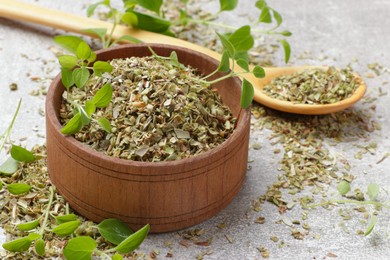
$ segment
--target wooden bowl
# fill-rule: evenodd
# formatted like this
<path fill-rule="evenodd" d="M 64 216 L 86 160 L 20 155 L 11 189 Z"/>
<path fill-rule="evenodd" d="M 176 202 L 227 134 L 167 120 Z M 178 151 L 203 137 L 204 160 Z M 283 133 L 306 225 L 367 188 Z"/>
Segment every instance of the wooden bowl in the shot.
<path fill-rule="evenodd" d="M 235 131 L 225 142 L 213 149 L 196 156 L 175 161 L 159 162 L 139 162 L 110 157 L 93 149 L 71 137 L 60 134 L 61 124 L 59 118 L 59 112 L 64 88 L 59 74 L 51 84 L 46 100 L 47 161 L 50 179 L 75 211 L 89 219 L 99 222 L 107 218 L 119 218 L 135 230 L 149 223 L 153 232 L 166 232 L 185 228 L 199 223 L 213 216 L 230 203 L 239 190 L 244 180 L 247 166 L 250 120 L 250 111 L 241 109 L 239 102 L 241 93 L 241 81 L 237 78 L 230 78 L 214 85 L 221 95 L 224 103 L 229 106 L 235 116 L 239 116 Z M 206 74 L 214 70 L 218 65 L 218 61 L 210 57 L 195 51 L 175 46 L 156 44 L 124 45 L 96 52 L 99 60 L 108 60 L 133 56 L 147 56 L 152 55 L 146 46 L 151 46 L 156 53 L 167 57 L 175 49 L 181 63 L 195 67 Z"/>

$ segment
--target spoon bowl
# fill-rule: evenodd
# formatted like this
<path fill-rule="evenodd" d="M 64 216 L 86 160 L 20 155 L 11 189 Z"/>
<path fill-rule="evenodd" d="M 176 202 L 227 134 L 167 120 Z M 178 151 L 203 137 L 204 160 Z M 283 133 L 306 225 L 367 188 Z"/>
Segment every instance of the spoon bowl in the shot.
<path fill-rule="evenodd" d="M 103 21 L 86 17 L 79 16 L 63 12 L 13 0 L 0 0 L 0 17 L 29 22 L 86 35 L 90 35 L 85 30 L 91 28 L 106 28 L 108 32 L 111 31 L 113 24 Z M 245 74 L 245 78 L 253 85 L 255 89 L 254 100 L 259 103 L 268 107 L 278 110 L 291 113 L 312 115 L 327 114 L 343 110 L 353 105 L 362 98 L 366 90 L 366 86 L 360 76 L 356 74 L 354 75 L 360 79 L 361 84 L 350 97 L 341 101 L 330 104 L 296 104 L 291 102 L 279 100 L 268 96 L 261 91 L 263 87 L 274 78 L 282 75 L 286 75 L 301 71 L 305 69 L 319 68 L 315 66 L 307 66 L 303 67 L 284 67 L 264 68 L 266 73 L 265 78 L 258 79 L 251 74 Z M 160 43 L 174 45 L 189 48 L 205 54 L 219 60 L 222 58 L 220 54 L 204 47 L 179 39 L 151 32 L 131 28 L 127 26 L 117 25 L 112 36 L 113 40 L 118 39 L 124 35 L 130 35 L 146 43 Z M 237 71 L 242 71 L 237 65 Z"/>

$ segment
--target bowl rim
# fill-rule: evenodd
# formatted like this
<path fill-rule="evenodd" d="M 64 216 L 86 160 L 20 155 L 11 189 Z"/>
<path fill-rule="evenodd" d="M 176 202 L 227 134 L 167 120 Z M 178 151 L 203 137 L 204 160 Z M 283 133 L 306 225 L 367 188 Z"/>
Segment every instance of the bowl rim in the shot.
<path fill-rule="evenodd" d="M 51 83 L 46 98 L 46 124 L 50 124 L 53 131 L 52 133 L 57 142 L 65 143 L 69 145 L 72 150 L 83 160 L 83 155 L 87 155 L 94 159 L 99 163 L 94 165 L 101 167 L 103 165 L 114 166 L 116 163 L 122 166 L 137 167 L 151 167 L 155 168 L 181 166 L 194 164 L 205 160 L 212 159 L 214 155 L 221 153 L 232 143 L 242 143 L 240 139 L 244 137 L 246 133 L 246 124 L 250 124 L 250 108 L 244 109 L 240 108 L 240 116 L 237 120 L 236 128 L 228 139 L 219 145 L 209 150 L 196 155 L 181 159 L 170 161 L 151 162 L 147 161 L 137 161 L 114 157 L 104 154 L 79 141 L 72 136 L 65 136 L 60 131 L 62 126 L 57 115 L 53 100 L 56 96 L 59 87 L 63 87 L 61 81 L 61 73 L 59 73 Z M 178 50 L 189 53 L 206 60 L 206 62 L 214 64 L 218 66 L 219 62 L 215 59 L 202 53 L 183 47 L 165 44 L 141 43 L 139 44 L 126 44 L 96 51 L 97 56 L 116 50 L 128 50 L 128 49 L 153 47 L 166 48 L 172 50 Z M 234 86 L 241 88 L 241 80 L 237 77 L 227 79 L 235 82 Z M 236 102 L 240 102 L 239 98 Z M 60 92 L 62 96 L 63 91 Z M 48 132 L 48 127 L 46 127 Z M 48 134 L 47 132 L 46 139 Z"/>

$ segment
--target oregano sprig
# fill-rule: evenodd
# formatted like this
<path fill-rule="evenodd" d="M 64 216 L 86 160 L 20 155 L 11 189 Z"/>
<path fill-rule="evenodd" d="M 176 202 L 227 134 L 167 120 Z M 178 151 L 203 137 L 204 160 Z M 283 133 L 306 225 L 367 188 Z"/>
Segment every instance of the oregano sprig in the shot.
<path fill-rule="evenodd" d="M 75 84 L 78 88 L 84 87 L 91 75 L 91 71 L 96 75 L 100 75 L 105 72 L 112 72 L 112 66 L 108 62 L 102 61 L 96 61 L 96 53 L 92 51 L 88 44 L 80 38 L 75 36 L 57 36 L 53 39 L 57 44 L 71 52 L 71 54 L 62 55 L 58 57 L 59 62 L 61 66 L 61 79 L 64 86 L 67 90 Z M 90 63 L 94 63 L 92 67 L 90 67 Z"/>

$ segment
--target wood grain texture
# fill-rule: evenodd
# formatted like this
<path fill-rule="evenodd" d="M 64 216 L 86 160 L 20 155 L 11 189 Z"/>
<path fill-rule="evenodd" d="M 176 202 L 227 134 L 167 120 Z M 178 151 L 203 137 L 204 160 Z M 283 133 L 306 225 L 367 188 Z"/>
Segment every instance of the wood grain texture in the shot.
<path fill-rule="evenodd" d="M 59 110 L 64 89 L 59 75 L 50 86 L 46 101 L 46 110 L 48 165 L 49 175 L 58 190 L 78 213 L 96 222 L 112 217 L 120 219 L 129 224 L 135 230 L 148 223 L 151 225 L 151 232 L 166 232 L 185 228 L 199 223 L 211 217 L 227 206 L 238 192 L 244 180 L 247 166 L 250 119 L 250 110 L 241 110 L 239 103 L 242 83 L 236 78 L 227 79 L 215 85 L 223 100 L 231 109 L 235 116 L 240 115 L 236 129 L 229 139 L 214 149 L 193 157 L 169 162 L 138 162 L 109 157 L 90 148 L 72 137 L 66 137 L 60 133 Z M 203 73 L 210 72 L 218 66 L 218 62 L 209 56 L 185 48 L 156 44 L 148 44 L 160 55 L 168 56 L 173 49 L 177 52 L 180 62 L 197 68 Z M 139 45 L 125 45 L 98 52 L 98 59 L 103 60 L 132 56 L 140 56 L 151 55 L 145 44 Z"/>

